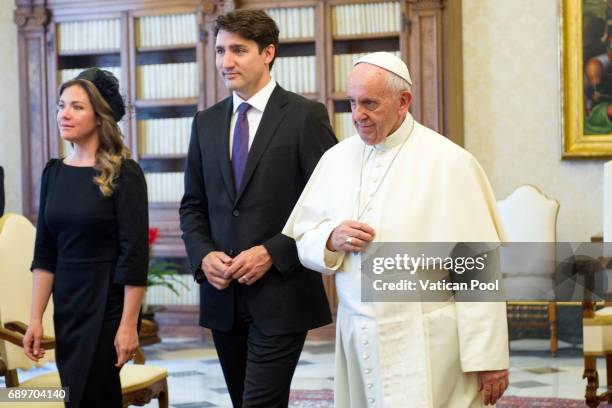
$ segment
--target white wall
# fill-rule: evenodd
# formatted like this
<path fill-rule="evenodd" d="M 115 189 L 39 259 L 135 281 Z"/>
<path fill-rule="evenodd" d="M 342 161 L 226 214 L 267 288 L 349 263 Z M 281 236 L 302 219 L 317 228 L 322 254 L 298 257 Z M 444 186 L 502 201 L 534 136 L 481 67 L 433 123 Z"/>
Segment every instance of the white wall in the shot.
<path fill-rule="evenodd" d="M 487 173 L 498 199 L 506 197 L 517 186 L 524 183 L 534 184 L 560 202 L 557 237 L 561 241 L 588 241 L 592 235 L 600 235 L 602 230 L 602 194 L 603 160 L 561 161 L 562 142 L 561 115 L 561 89 L 559 44 L 560 0 L 517 0 L 507 1 L 485 0 L 463 0 L 465 147 L 475 155 Z"/>
<path fill-rule="evenodd" d="M 17 27 L 13 21 L 14 1 L 0 0 L 0 58 L 2 62 L 0 72 L 0 81 L 2 92 L 0 99 L 0 164 L 5 170 L 5 185 L 8 211 L 22 213 L 21 166 L 21 142 L 19 130 L 19 110 L 17 36 Z"/>

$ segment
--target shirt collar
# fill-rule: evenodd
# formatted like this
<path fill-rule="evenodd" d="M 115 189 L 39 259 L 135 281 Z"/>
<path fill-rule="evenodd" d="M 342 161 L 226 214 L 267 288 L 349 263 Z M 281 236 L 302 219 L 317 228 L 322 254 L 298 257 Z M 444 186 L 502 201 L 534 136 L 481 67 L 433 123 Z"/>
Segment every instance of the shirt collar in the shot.
<path fill-rule="evenodd" d="M 261 89 L 249 99 L 246 101 L 241 98 L 236 92 L 233 92 L 233 112 L 234 114 L 242 102 L 246 102 L 254 108 L 262 112 L 264 111 L 268 101 L 276 86 L 276 83 L 274 79 L 270 79 L 270 81 Z"/>
<path fill-rule="evenodd" d="M 414 120 L 411 114 L 407 113 L 402 123 L 398 129 L 390 135 L 382 142 L 371 147 L 378 151 L 382 151 L 396 147 L 400 145 L 409 137 L 412 132 Z"/>

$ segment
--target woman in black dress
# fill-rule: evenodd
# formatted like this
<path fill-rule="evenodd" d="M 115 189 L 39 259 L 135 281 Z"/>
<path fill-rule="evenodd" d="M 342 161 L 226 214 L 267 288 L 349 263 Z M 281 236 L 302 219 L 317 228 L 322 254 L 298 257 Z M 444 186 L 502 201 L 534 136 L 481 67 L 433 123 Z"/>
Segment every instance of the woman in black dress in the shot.
<path fill-rule="evenodd" d="M 83 72 L 74 80 L 68 81 L 61 86 L 57 117 L 62 138 L 72 143 L 75 150 L 63 160 L 53 159 L 47 163 L 42 176 L 39 213 L 33 264 L 33 295 L 30 324 L 24 339 L 24 349 L 29 358 L 36 361 L 45 354 L 39 343 L 43 332 L 41 320 L 51 292 L 54 298 L 54 320 L 56 340 L 56 359 L 63 387 L 68 387 L 69 399 L 66 407 L 96 407 L 113 408 L 122 406 L 119 370 L 134 354 L 138 346 L 137 326 L 140 306 L 144 293 L 148 263 L 148 211 L 145 179 L 138 164 L 129 158 L 129 151 L 123 143 L 117 123 L 126 112 L 118 87 L 118 81 L 110 72 L 92 68 Z"/>

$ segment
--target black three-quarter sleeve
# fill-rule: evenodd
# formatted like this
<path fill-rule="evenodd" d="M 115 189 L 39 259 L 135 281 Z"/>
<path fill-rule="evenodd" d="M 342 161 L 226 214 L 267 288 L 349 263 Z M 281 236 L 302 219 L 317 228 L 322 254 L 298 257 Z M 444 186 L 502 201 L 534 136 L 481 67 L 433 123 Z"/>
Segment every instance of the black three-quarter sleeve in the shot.
<path fill-rule="evenodd" d="M 47 194 L 50 181 L 50 174 L 57 164 L 57 159 L 52 159 L 46 165 L 42 173 L 41 182 L 39 207 L 37 223 L 35 244 L 33 261 L 31 266 L 31 270 L 38 269 L 42 269 L 54 273 L 56 268 L 57 256 L 57 249 L 56 238 L 52 233 L 47 226 L 45 213 L 47 200 Z"/>
<path fill-rule="evenodd" d="M 148 267 L 148 230 L 149 226 L 148 217 L 148 204 L 146 182 L 142 171 L 138 164 L 132 160 L 126 158 L 122 165 L 116 188 L 113 194 L 119 250 L 115 273 L 114 282 L 118 284 L 137 286 L 146 286 Z"/>

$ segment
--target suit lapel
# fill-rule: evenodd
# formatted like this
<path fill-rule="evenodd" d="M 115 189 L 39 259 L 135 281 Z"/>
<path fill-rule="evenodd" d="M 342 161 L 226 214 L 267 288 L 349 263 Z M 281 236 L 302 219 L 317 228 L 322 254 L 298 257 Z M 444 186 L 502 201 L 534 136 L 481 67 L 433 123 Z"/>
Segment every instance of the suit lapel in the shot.
<path fill-rule="evenodd" d="M 216 140 L 215 154 L 219 162 L 219 165 L 226 188 L 232 202 L 235 200 L 236 191 L 231 164 L 229 157 L 229 133 L 232 110 L 232 99 L 230 96 L 226 101 L 224 109 L 224 115 L 218 119 L 218 124 L 213 131 L 214 136 Z"/>
<path fill-rule="evenodd" d="M 286 91 L 277 84 L 268 101 L 248 155 L 246 166 L 241 188 L 236 197 L 236 203 L 240 198 L 253 175 L 256 168 L 262 156 L 276 132 L 276 130 L 286 114 L 287 96 Z"/>

